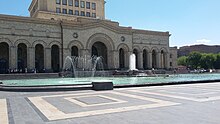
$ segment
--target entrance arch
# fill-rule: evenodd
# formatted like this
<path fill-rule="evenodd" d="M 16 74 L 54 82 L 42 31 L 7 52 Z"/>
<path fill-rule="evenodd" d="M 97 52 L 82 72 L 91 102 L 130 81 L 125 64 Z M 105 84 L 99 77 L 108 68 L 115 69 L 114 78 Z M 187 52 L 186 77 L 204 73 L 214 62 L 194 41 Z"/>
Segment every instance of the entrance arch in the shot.
<path fill-rule="evenodd" d="M 43 45 L 39 44 L 38 43 L 35 47 L 35 67 L 38 73 L 39 72 L 43 72 L 44 70 L 44 49 Z"/>
<path fill-rule="evenodd" d="M 59 46 L 57 45 L 53 45 L 51 49 L 51 63 L 53 72 L 59 72 L 60 70 L 60 55 Z"/>
<path fill-rule="evenodd" d="M 27 45 L 23 43 L 19 43 L 17 47 L 17 66 L 20 71 L 21 69 L 23 73 L 25 70 L 26 67 L 27 69 Z"/>
<path fill-rule="evenodd" d="M 100 57 L 101 55 L 104 59 L 104 64 L 107 64 L 104 67 L 104 69 L 113 69 L 115 66 L 114 52 L 113 52 L 115 49 L 115 45 L 114 47 L 113 40 L 107 35 L 102 33 L 98 33 L 93 35 L 88 39 L 88 41 L 86 45 L 86 49 L 87 49 L 89 53 L 86 55 L 95 55 L 99 54 Z M 99 48 L 98 50 L 97 47 L 100 48 L 98 47 L 102 48 L 100 52 Z"/>
<path fill-rule="evenodd" d="M 0 74 L 3 74 L 8 72 L 9 66 L 9 45 L 5 42 L 1 42 L 0 45 Z"/>
<path fill-rule="evenodd" d="M 108 53 L 107 52 L 108 50 L 105 44 L 101 42 L 97 41 L 99 42 L 95 42 L 92 47 L 92 52 L 91 56 L 93 56 L 102 57 L 103 61 L 102 59 L 103 65 L 105 69 L 108 68 L 108 60 L 107 62 L 108 58 Z"/>

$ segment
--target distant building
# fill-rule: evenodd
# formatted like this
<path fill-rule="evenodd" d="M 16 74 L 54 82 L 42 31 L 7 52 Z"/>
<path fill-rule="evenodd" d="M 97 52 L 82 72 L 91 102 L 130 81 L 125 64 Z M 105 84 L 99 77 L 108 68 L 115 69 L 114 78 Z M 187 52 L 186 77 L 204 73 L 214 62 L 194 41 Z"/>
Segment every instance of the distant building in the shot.
<path fill-rule="evenodd" d="M 30 14 L 31 17 L 27 17 L 4 15 L 0 15 L 0 73 L 7 73 L 8 69 L 31 70 L 35 70 L 38 72 L 59 72 L 62 68 L 64 61 L 67 56 L 102 56 L 105 69 L 129 69 L 129 56 L 134 53 L 136 56 L 137 69 L 171 69 L 176 67 L 177 48 L 169 48 L 169 42 L 170 32 L 164 32 L 133 29 L 130 27 L 125 27 L 119 26 L 119 23 L 108 20 L 105 19 L 105 0 L 33 0 L 29 8 Z"/>
<path fill-rule="evenodd" d="M 196 51 L 204 53 L 219 53 L 220 51 L 220 45 L 208 46 L 210 45 L 193 45 L 191 46 L 184 46 L 179 48 L 178 51 L 178 57 L 185 56 L 189 55 L 189 53 Z"/>

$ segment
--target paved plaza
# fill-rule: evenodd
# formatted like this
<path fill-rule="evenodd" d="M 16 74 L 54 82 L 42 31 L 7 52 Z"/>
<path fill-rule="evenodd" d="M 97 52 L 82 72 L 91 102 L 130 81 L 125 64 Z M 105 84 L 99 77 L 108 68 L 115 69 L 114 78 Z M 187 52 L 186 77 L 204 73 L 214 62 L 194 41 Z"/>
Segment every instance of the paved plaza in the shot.
<path fill-rule="evenodd" d="M 0 124 L 74 124 L 219 124 L 220 120 L 220 83 L 208 83 L 206 84 L 191 84 L 183 85 L 163 86 L 151 87 L 129 88 L 116 89 L 112 91 L 99 91 L 99 92 L 90 90 L 57 92 L 10 92 L 0 91 Z"/>

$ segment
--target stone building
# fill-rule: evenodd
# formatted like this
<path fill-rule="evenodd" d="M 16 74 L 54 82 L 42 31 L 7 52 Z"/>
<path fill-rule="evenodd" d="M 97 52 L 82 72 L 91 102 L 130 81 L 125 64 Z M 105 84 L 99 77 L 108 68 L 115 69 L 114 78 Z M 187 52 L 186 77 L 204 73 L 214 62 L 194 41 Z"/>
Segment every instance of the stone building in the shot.
<path fill-rule="evenodd" d="M 5 15 L 0 15 L 0 73 L 7 73 L 9 69 L 14 69 L 25 70 L 26 67 L 29 71 L 35 69 L 39 72 L 59 72 L 67 56 L 102 56 L 104 60 L 105 69 L 129 69 L 129 56 L 133 53 L 136 55 L 137 69 L 165 69 L 176 68 L 176 48 L 169 48 L 169 39 L 170 35 L 169 32 L 163 32 L 144 30 L 133 29 L 130 27 L 121 27 L 118 22 L 115 22 L 105 19 L 104 10 L 105 3 L 104 0 L 89 0 L 85 1 L 81 0 L 33 0 L 29 8 L 30 14 L 31 17 L 25 17 Z"/>

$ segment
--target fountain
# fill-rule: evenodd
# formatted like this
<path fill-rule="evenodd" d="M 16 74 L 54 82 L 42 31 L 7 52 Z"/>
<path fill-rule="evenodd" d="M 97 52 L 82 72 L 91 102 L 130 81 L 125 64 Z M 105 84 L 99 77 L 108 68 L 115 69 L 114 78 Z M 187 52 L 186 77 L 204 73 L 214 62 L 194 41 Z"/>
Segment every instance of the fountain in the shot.
<path fill-rule="evenodd" d="M 88 56 L 82 57 L 73 57 L 67 56 L 64 63 L 63 69 L 63 73 L 65 77 L 90 77 L 99 76 L 103 76 L 103 73 L 99 73 L 105 70 L 104 69 L 102 61 L 102 57 L 92 56 L 93 57 Z"/>
<path fill-rule="evenodd" d="M 131 54 L 130 57 L 129 65 L 129 69 L 130 71 L 137 70 L 136 67 L 136 58 L 135 54 Z"/>

